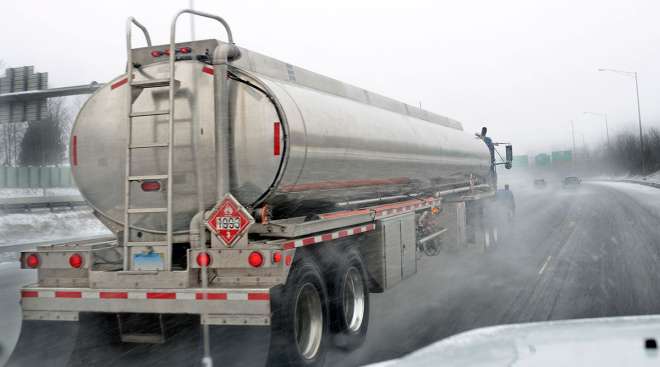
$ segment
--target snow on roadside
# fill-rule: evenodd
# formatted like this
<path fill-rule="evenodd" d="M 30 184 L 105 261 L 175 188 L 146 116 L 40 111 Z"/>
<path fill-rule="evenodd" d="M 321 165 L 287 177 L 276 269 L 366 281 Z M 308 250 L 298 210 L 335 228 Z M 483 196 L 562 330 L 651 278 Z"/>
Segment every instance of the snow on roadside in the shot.
<path fill-rule="evenodd" d="M 9 214 L 0 216 L 0 246 L 28 242 L 55 240 L 59 238 L 81 237 L 91 235 L 95 235 L 110 234 L 109 230 L 94 217 L 91 209 L 87 208 L 80 208 L 82 209 L 57 211 L 51 212 L 47 210 L 24 213 Z"/>
<path fill-rule="evenodd" d="M 80 191 L 74 187 L 72 188 L 49 188 L 45 189 L 39 188 L 0 188 L 0 198 L 30 197 L 53 196 L 80 195 Z"/>
<path fill-rule="evenodd" d="M 594 181 L 589 183 L 591 184 L 605 186 L 616 189 L 625 193 L 631 197 L 642 205 L 660 216 L 660 189 L 653 187 L 626 182 L 616 182 Z"/>
<path fill-rule="evenodd" d="M 641 175 L 632 175 L 614 176 L 602 175 L 590 178 L 590 180 L 620 181 L 636 182 L 643 183 L 647 183 L 656 184 L 660 185 L 660 170 L 651 174 L 645 176 Z"/>

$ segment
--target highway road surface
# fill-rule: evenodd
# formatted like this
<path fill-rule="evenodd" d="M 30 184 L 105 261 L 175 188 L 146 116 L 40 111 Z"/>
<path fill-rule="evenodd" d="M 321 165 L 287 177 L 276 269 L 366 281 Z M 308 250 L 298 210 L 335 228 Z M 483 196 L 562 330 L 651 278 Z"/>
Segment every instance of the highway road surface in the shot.
<path fill-rule="evenodd" d="M 584 182 L 578 190 L 567 190 L 552 185 L 542 190 L 513 186 L 517 204 L 516 222 L 511 238 L 484 252 L 477 249 L 446 250 L 436 257 L 422 259 L 419 274 L 383 294 L 373 294 L 368 338 L 362 348 L 351 353 L 331 352 L 326 365 L 354 366 L 396 358 L 456 333 L 484 326 L 521 322 L 660 313 L 660 189 L 625 183 Z M 161 364 L 198 365 L 201 347 L 199 325 L 174 335 L 164 346 L 127 346 L 110 348 L 88 342 L 78 335 L 78 347 L 57 353 L 71 365 L 138 365 Z M 263 365 L 268 334 L 263 329 L 227 328 L 219 332 L 211 342 L 225 356 L 214 365 Z M 20 325 L 15 287 L 31 278 L 30 272 L 17 272 L 15 264 L 0 264 L 0 335 L 5 355 L 12 346 Z M 62 335 L 43 335 L 31 348 L 38 349 L 49 340 L 59 340 Z"/>

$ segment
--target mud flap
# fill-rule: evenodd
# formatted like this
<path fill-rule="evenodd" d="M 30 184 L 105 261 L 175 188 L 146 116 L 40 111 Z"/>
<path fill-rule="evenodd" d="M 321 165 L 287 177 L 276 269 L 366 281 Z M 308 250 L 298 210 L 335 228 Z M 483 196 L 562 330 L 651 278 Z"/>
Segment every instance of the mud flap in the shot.
<path fill-rule="evenodd" d="M 143 367 L 168 365 L 200 367 L 203 356 L 202 326 L 197 315 L 163 315 L 168 333 L 164 344 L 121 343 L 116 314 L 92 314 L 80 313 L 80 321 L 24 321 L 18 342 L 7 364 L 12 367 L 55 366 L 136 366 Z M 265 365 L 269 346 L 270 332 L 268 327 L 225 326 L 210 326 L 210 338 L 211 354 L 214 366 Z"/>

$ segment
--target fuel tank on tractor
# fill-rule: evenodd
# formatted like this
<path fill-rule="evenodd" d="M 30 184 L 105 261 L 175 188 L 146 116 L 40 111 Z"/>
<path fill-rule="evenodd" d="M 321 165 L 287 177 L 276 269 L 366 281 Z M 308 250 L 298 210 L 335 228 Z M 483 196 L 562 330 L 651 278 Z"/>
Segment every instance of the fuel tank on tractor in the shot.
<path fill-rule="evenodd" d="M 159 191 L 144 191 L 139 184 L 132 187 L 131 199 L 139 206 L 156 207 L 164 202 L 167 190 L 173 190 L 174 232 L 186 232 L 191 218 L 202 204 L 207 209 L 217 202 L 215 137 L 220 99 L 218 84 L 220 78 L 229 78 L 229 157 L 231 193 L 247 208 L 268 204 L 280 215 L 339 202 L 396 194 L 417 193 L 450 184 L 466 184 L 470 177 L 483 178 L 489 174 L 489 153 L 483 142 L 464 132 L 458 122 L 241 48 L 242 56 L 229 67 L 229 75 L 218 75 L 212 63 L 193 58 L 176 62 L 175 76 L 179 83 L 175 98 L 174 145 L 174 171 L 171 183 L 162 182 Z M 127 125 L 127 85 L 123 74 L 98 90 L 85 104 L 77 117 L 72 134 L 72 167 L 75 180 L 82 194 L 105 221 L 120 225 L 123 219 Z M 156 144 L 167 140 L 168 114 L 133 118 L 133 144 Z M 168 77 L 167 56 L 152 57 L 150 51 L 164 49 L 167 45 L 134 50 L 133 60 L 141 64 L 135 75 L 135 81 Z M 167 169 L 167 148 L 134 150 L 131 168 L 142 174 L 164 174 Z M 168 110 L 168 93 L 165 87 L 148 89 L 134 95 L 134 112 Z M 153 233 L 164 233 L 166 226 L 165 214 L 134 214 L 133 228 Z M 210 54 L 221 42 L 213 39 L 179 44 L 192 48 L 192 54 Z"/>

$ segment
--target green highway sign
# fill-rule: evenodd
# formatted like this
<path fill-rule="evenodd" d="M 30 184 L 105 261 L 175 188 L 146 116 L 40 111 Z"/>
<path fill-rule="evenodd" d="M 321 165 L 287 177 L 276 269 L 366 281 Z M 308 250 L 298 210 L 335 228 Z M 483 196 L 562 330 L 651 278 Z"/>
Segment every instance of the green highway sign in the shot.
<path fill-rule="evenodd" d="M 553 151 L 552 154 L 552 162 L 569 162 L 573 160 L 572 156 L 572 152 L 571 150 L 567 150 L 565 151 Z"/>
<path fill-rule="evenodd" d="M 535 156 L 535 165 L 538 167 L 545 167 L 550 165 L 551 159 L 550 155 L 543 153 L 542 153 Z"/>
<path fill-rule="evenodd" d="M 513 156 L 512 162 L 512 166 L 515 167 L 528 167 L 529 165 L 529 159 L 528 155 L 519 155 L 517 156 Z"/>

